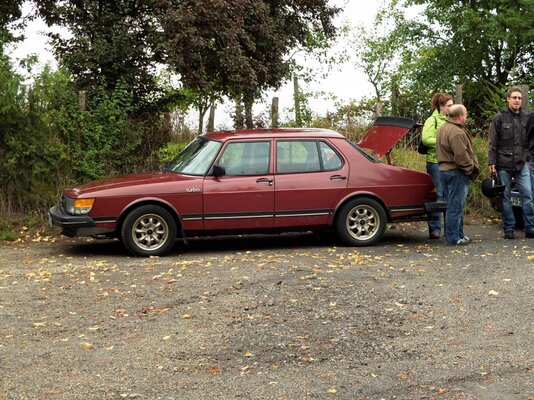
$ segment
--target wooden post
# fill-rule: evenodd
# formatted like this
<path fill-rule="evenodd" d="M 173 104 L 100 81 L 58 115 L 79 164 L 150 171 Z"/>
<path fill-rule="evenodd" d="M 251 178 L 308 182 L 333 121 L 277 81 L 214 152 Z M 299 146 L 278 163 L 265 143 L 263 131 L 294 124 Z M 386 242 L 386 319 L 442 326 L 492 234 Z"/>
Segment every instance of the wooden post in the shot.
<path fill-rule="evenodd" d="M 208 122 L 207 131 L 209 132 L 213 132 L 214 130 L 214 120 L 215 116 L 216 106 L 217 105 L 213 104 L 210 107 L 209 117 Z"/>
<path fill-rule="evenodd" d="M 86 91 L 79 91 L 78 96 L 78 98 L 79 110 L 83 112 L 84 111 L 86 111 Z"/>
<path fill-rule="evenodd" d="M 272 101 L 271 114 L 271 127 L 274 128 L 278 128 L 279 126 L 279 98 L 277 97 L 273 97 Z"/>
<path fill-rule="evenodd" d="M 454 97 L 454 103 L 457 104 L 463 104 L 463 84 L 456 84 L 456 91 Z"/>
<path fill-rule="evenodd" d="M 522 107 L 521 105 L 522 110 L 523 110 L 527 112 L 529 111 L 529 86 L 527 85 L 519 85 L 520 88 L 522 92 Z"/>
<path fill-rule="evenodd" d="M 298 79 L 296 75 L 294 75 L 293 84 L 294 82 L 294 93 L 295 113 L 295 123 L 298 128 L 302 125 L 300 109 L 300 97 L 298 85 Z"/>

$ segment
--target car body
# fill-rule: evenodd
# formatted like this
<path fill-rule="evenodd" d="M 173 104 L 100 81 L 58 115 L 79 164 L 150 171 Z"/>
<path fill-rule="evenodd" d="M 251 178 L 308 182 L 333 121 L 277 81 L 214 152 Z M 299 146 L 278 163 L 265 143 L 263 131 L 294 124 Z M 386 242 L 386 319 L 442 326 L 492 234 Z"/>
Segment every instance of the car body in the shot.
<path fill-rule="evenodd" d="M 321 129 L 260 129 L 209 133 L 197 137 L 162 171 L 143 174 L 116 177 L 92 182 L 66 189 L 62 195 L 60 204 L 50 209 L 50 224 L 62 227 L 62 233 L 69 236 L 117 236 L 133 254 L 142 256 L 163 255 L 171 249 L 176 239 L 208 235 L 320 230 L 334 229 L 346 244 L 359 246 L 375 244 L 382 237 L 388 222 L 427 220 L 429 213 L 445 209 L 444 202 L 436 202 L 436 192 L 429 175 L 422 172 L 385 164 L 337 132 Z M 385 118 L 378 121 L 368 134 L 373 138 L 386 137 L 385 133 L 394 131 L 403 136 L 414 122 L 403 118 Z"/>

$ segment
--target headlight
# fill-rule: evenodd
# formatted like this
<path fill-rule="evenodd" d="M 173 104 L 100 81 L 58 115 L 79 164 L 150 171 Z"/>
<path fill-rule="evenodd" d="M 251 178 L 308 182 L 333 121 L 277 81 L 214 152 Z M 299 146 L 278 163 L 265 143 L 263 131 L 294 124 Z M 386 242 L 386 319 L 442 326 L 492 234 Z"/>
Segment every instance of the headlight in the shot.
<path fill-rule="evenodd" d="M 79 199 L 67 198 L 65 202 L 65 211 L 70 214 L 75 215 L 85 214 L 89 213 L 92 208 L 94 204 L 95 200 L 94 198 L 81 198 Z"/>

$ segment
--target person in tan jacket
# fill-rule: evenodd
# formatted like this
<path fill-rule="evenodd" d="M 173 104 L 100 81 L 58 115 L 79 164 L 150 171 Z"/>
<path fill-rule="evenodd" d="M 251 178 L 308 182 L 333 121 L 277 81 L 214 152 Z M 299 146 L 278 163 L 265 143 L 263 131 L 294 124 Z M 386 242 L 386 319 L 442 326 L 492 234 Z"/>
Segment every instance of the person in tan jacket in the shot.
<path fill-rule="evenodd" d="M 478 176 L 479 172 L 478 160 L 469 136 L 463 127 L 467 119 L 467 111 L 464 105 L 458 104 L 450 107 L 448 116 L 445 122 L 437 131 L 436 154 L 447 203 L 445 237 L 447 245 L 467 245 L 471 241 L 463 234 L 463 215 L 470 182 Z"/>

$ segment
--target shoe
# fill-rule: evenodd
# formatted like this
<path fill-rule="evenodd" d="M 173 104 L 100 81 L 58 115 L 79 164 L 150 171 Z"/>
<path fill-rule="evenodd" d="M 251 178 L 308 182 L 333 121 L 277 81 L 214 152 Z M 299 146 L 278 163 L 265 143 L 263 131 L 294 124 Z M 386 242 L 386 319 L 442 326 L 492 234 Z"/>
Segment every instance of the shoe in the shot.
<path fill-rule="evenodd" d="M 436 231 L 434 231 L 429 233 L 429 239 L 439 239 L 440 237 L 440 232 Z"/>
<path fill-rule="evenodd" d="M 512 231 L 506 231 L 504 234 L 504 238 L 507 239 L 515 239 L 514 232 Z"/>
<path fill-rule="evenodd" d="M 534 231 L 528 231 L 530 232 L 526 232 L 525 237 L 528 238 L 534 238 Z"/>
<path fill-rule="evenodd" d="M 467 245 L 469 244 L 469 240 L 466 240 L 465 236 L 464 238 L 460 239 L 456 242 L 455 243 L 451 243 L 447 242 L 446 245 L 451 246 L 460 246 Z"/>
<path fill-rule="evenodd" d="M 463 240 L 467 241 L 467 243 L 470 243 L 471 241 L 469 237 L 465 236 L 464 235 Z"/>

